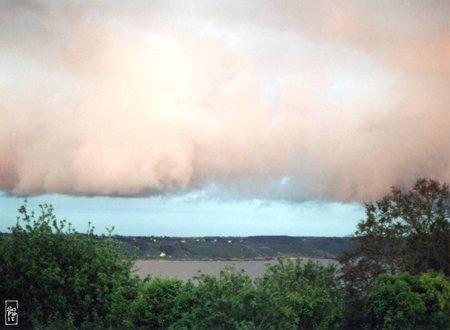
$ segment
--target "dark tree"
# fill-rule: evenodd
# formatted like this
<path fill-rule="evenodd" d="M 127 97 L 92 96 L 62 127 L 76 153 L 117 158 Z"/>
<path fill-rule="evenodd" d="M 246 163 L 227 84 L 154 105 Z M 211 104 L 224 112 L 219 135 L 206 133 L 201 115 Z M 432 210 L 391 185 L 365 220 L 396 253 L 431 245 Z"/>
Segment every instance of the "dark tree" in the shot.
<path fill-rule="evenodd" d="M 357 320 L 358 310 L 365 307 L 366 295 L 375 283 L 379 274 L 395 274 L 401 272 L 408 272 L 412 274 L 417 274 L 431 270 L 444 272 L 446 276 L 450 274 L 449 249 L 450 229 L 449 225 L 450 211 L 450 194 L 448 185 L 433 180 L 421 179 L 415 183 L 412 189 L 406 192 L 397 187 L 391 188 L 391 193 L 378 201 L 365 204 L 366 212 L 366 219 L 360 222 L 354 237 L 356 245 L 355 249 L 342 255 L 339 259 L 342 265 L 341 278 L 346 285 L 349 302 L 349 320 L 357 323 L 362 320 Z"/>

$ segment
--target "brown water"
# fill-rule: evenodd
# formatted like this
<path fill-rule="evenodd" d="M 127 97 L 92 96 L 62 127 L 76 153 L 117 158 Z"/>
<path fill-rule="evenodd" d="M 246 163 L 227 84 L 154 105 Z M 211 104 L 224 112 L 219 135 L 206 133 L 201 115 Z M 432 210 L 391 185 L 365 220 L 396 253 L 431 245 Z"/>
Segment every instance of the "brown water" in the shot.
<path fill-rule="evenodd" d="M 243 270 L 253 278 L 260 277 L 265 271 L 268 264 L 274 263 L 278 262 L 276 260 L 268 261 L 185 261 L 158 260 L 137 260 L 135 263 L 135 274 L 142 278 L 148 275 L 166 276 L 180 278 L 178 279 L 187 280 L 201 273 L 216 275 L 227 266 L 235 266 L 237 270 Z M 337 264 L 336 260 L 328 259 L 310 259 L 325 264 Z M 308 260 L 310 258 L 303 258 L 304 260 Z"/>

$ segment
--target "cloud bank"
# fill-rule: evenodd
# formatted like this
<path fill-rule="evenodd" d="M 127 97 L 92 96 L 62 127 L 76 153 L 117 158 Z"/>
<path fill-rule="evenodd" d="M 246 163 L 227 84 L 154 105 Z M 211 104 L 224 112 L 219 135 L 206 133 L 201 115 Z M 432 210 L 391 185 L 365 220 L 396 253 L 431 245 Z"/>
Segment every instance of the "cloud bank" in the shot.
<path fill-rule="evenodd" d="M 122 1 L 117 2 L 5 1 L 0 8 L 0 189 L 16 195 L 50 193 L 81 195 L 119 195 L 130 196 L 189 191 L 214 185 L 241 196 L 300 200 L 314 198 L 342 201 L 367 200 L 382 196 L 391 185 L 410 185 L 416 178 L 426 176 L 450 182 L 450 7 L 448 2 L 396 1 L 280 1 L 228 2 L 214 1 L 172 2 Z"/>

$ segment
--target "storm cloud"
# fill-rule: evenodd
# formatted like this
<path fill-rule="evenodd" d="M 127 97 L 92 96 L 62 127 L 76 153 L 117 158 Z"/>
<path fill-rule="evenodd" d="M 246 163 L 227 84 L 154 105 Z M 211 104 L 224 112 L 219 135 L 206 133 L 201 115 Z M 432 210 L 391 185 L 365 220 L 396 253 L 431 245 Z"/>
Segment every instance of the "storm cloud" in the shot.
<path fill-rule="evenodd" d="M 426 1 L 185 1 L 94 1 L 5 1 L 0 8 L 0 190 L 17 195 L 55 193 L 74 195 L 116 195 L 133 196 L 182 192 L 214 186 L 239 196 L 290 199 L 368 200 L 381 196 L 391 185 L 409 185 L 419 177 L 430 177 L 450 182 L 450 7 L 448 1 Z"/>

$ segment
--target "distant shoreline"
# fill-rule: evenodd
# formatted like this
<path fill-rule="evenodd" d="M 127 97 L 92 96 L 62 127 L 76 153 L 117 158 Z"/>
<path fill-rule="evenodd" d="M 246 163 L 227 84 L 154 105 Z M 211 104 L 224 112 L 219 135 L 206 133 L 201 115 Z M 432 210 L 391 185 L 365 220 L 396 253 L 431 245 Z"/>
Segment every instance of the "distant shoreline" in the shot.
<path fill-rule="evenodd" d="M 163 257 L 157 258 L 147 257 L 149 258 L 141 257 L 134 260 L 137 261 L 159 261 L 163 262 L 180 261 L 206 261 L 210 262 L 215 261 L 225 262 L 232 261 L 242 262 L 251 261 L 259 261 L 257 262 L 266 261 L 275 261 L 280 257 L 283 259 L 289 259 L 293 260 L 297 259 L 303 259 L 310 260 L 308 259 L 319 260 L 337 260 L 337 258 L 329 257 L 319 257 L 297 256 L 277 256 L 275 257 L 269 256 L 265 257 L 247 258 L 169 258 Z"/>
<path fill-rule="evenodd" d="M 124 252 L 143 260 L 178 260 L 195 261 L 199 260 L 210 261 L 269 261 L 276 260 L 279 256 L 291 258 L 299 257 L 304 258 L 335 259 L 343 253 L 350 250 L 355 246 L 351 238 L 307 237 L 279 236 L 222 237 L 185 238 L 179 237 L 132 237 L 116 236 Z"/>

